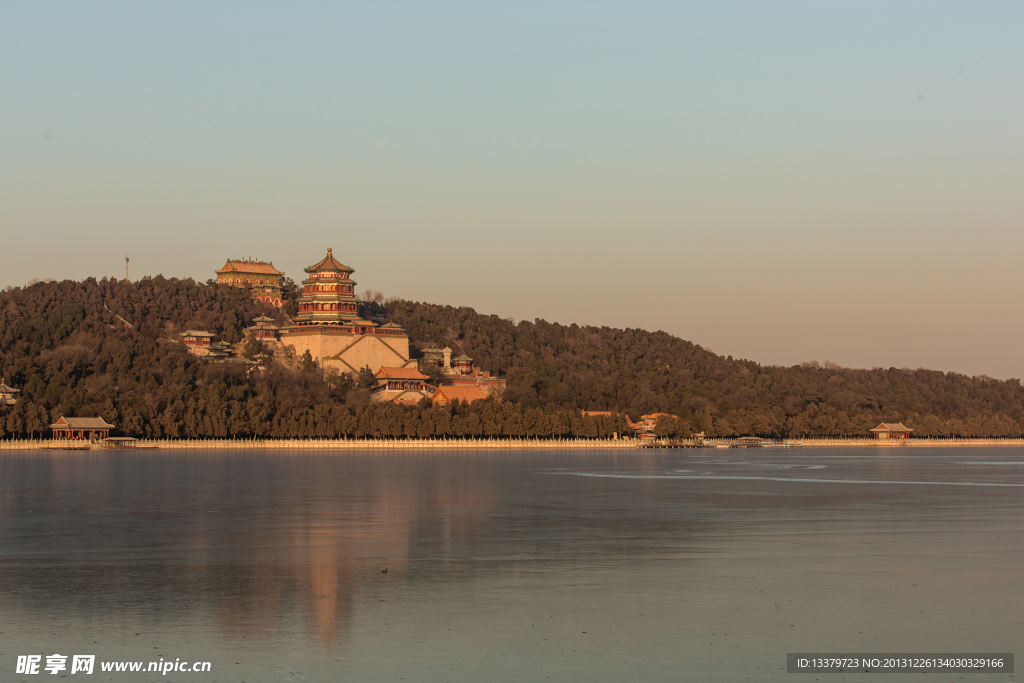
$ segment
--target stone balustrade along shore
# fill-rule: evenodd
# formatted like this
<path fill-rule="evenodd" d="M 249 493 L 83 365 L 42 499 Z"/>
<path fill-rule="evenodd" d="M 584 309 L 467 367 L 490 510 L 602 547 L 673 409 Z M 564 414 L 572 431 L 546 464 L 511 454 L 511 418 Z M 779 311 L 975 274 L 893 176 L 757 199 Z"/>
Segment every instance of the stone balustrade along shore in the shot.
<path fill-rule="evenodd" d="M 642 442 L 636 439 L 474 439 L 325 439 L 139 439 L 129 444 L 102 444 L 79 440 L 20 439 L 0 441 L 0 450 L 35 450 L 144 449 L 179 450 L 190 449 L 213 450 L 244 450 L 253 449 L 278 450 L 456 449 L 504 449 L 527 450 L 627 449 L 640 447 Z M 1024 446 L 1024 439 L 1017 438 L 995 439 L 975 439 L 963 438 L 887 440 L 838 438 L 810 438 L 785 442 L 791 445 L 810 447 L 876 447 L 885 449 L 898 448 L 985 446 Z M 704 439 L 704 448 L 740 445 L 735 439 Z M 644 445 L 657 444 L 671 447 L 662 440 L 646 440 Z M 681 445 L 694 446 L 693 442 L 686 440 Z"/>

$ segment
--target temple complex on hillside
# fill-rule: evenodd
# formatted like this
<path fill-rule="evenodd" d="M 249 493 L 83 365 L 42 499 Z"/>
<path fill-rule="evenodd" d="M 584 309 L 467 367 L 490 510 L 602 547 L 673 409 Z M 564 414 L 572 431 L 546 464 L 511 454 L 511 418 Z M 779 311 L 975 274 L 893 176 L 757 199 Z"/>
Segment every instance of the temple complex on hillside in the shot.
<path fill-rule="evenodd" d="M 215 335 L 205 330 L 197 330 L 189 329 L 179 333 L 181 340 L 191 355 L 202 357 L 208 360 L 238 362 L 242 361 L 235 347 L 223 341 L 215 341 Z M 245 332 L 265 344 L 277 345 L 280 328 L 275 325 L 274 319 L 266 316 L 260 316 L 253 319 L 253 326 L 245 328 Z"/>
<path fill-rule="evenodd" d="M 382 368 L 416 368 L 416 361 L 409 360 L 409 339 L 404 329 L 393 323 L 382 325 L 360 318 L 354 291 L 356 282 L 351 279 L 353 269 L 337 261 L 329 248 L 326 256 L 317 263 L 304 269 L 308 278 L 302 281 L 303 289 L 298 312 L 291 324 L 279 330 L 281 343 L 292 346 L 299 357 L 308 351 L 321 368 L 356 374 L 366 366 L 375 374 Z"/>
<path fill-rule="evenodd" d="M 271 262 L 265 262 L 248 259 L 244 260 L 233 260 L 229 259 L 223 268 L 216 271 L 218 284 L 249 289 L 256 300 L 265 302 L 279 308 L 282 304 L 282 291 L 284 280 L 284 273 L 276 269 Z"/>
<path fill-rule="evenodd" d="M 481 370 L 477 368 L 470 357 L 464 353 L 452 358 L 452 348 L 446 347 L 442 349 L 432 348 L 425 349 L 421 361 L 425 366 L 437 367 L 442 370 L 443 386 L 475 386 L 488 394 L 503 391 L 506 385 L 506 380 L 491 376 L 490 372 Z"/>

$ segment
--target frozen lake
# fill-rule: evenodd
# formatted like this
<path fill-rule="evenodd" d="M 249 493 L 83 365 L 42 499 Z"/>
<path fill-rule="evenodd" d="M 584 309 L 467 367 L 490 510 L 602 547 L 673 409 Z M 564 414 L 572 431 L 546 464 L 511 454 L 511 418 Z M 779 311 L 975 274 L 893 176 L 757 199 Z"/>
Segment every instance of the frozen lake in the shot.
<path fill-rule="evenodd" d="M 14 673 L 21 654 L 96 654 L 97 661 L 210 660 L 212 673 L 127 674 L 97 672 L 86 680 L 307 681 L 810 681 L 822 676 L 785 674 L 786 652 L 1018 652 L 1024 634 L 1024 449 L 1008 448 L 731 449 L 626 451 L 292 452 L 0 452 L 0 681 L 41 679 Z M 884 675 L 886 681 L 1008 680 L 982 674 Z"/>

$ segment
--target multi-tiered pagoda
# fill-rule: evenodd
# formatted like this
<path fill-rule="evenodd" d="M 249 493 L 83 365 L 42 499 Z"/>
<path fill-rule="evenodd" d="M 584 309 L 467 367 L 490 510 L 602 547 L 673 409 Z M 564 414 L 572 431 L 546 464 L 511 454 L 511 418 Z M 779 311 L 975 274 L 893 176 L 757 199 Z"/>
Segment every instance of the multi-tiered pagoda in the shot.
<path fill-rule="evenodd" d="M 392 323 L 382 325 L 360 318 L 354 291 L 356 282 L 351 279 L 353 269 L 339 262 L 329 248 L 325 257 L 315 265 L 305 268 L 307 279 L 303 281 L 303 292 L 299 302 L 299 309 L 290 326 L 281 329 L 281 343 L 293 346 L 299 356 L 308 350 L 314 360 L 326 369 L 333 368 L 342 372 L 357 372 L 367 366 L 374 374 L 384 367 L 415 367 L 415 361 L 409 361 L 409 338 L 401 327 Z"/>
<path fill-rule="evenodd" d="M 354 294 L 355 282 L 350 277 L 354 270 L 336 260 L 329 248 L 325 257 L 316 264 L 304 269 L 308 276 L 303 282 L 303 293 L 299 301 L 299 310 L 293 321 L 295 325 L 323 325 L 353 329 L 375 327 L 375 322 L 359 319 L 357 301 Z"/>

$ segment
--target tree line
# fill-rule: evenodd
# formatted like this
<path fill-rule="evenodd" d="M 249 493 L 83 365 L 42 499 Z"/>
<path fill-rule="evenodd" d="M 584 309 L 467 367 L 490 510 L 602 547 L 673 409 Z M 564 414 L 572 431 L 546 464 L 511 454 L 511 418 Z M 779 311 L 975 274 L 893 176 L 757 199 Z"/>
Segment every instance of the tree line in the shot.
<path fill-rule="evenodd" d="M 388 317 L 406 328 L 414 341 L 431 346 L 449 345 L 469 354 L 479 366 L 508 378 L 505 400 L 557 410 L 611 410 L 626 413 L 634 419 L 643 414 L 666 413 L 678 417 L 663 421 L 661 432 L 668 436 L 688 436 L 695 432 L 724 437 L 752 435 L 766 437 L 865 436 L 881 422 L 902 422 L 923 437 L 1016 437 L 1024 435 L 1024 392 L 1018 379 L 1004 381 L 922 369 L 851 369 L 811 362 L 791 367 L 764 366 L 752 361 L 724 357 L 662 331 L 557 324 L 541 320 L 516 322 L 473 310 L 406 301 L 389 301 Z"/>
<path fill-rule="evenodd" d="M 626 418 L 661 412 L 675 416 L 659 420 L 657 432 L 668 437 L 703 431 L 708 436 L 757 435 L 767 437 L 864 436 L 880 422 L 903 422 L 919 436 L 1011 437 L 1024 435 L 1024 391 L 1017 380 L 1003 381 L 928 370 L 888 369 L 858 370 L 811 363 L 793 367 L 762 366 L 754 362 L 723 357 L 663 332 L 509 320 L 468 309 L 397 300 L 362 302 L 360 314 L 397 322 L 409 332 L 415 356 L 419 349 L 447 345 L 474 358 L 478 366 L 509 380 L 501 402 L 490 400 L 444 407 L 370 404 L 371 375 L 323 375 L 310 358 L 296 357 L 291 348 L 263 349 L 244 333 L 252 318 L 266 314 L 282 325 L 300 290 L 286 287 L 284 311 L 253 301 L 244 290 L 159 276 L 134 282 L 112 279 L 39 283 L 0 291 L 0 373 L 22 392 L 14 408 L 0 408 L 0 438 L 40 436 L 58 416 L 101 416 L 125 435 L 150 438 L 351 437 L 393 438 L 554 437 L 601 438 L 626 431 Z M 189 328 L 209 330 L 238 349 L 240 360 L 216 364 L 188 354 L 178 334 Z M 611 411 L 613 416 L 584 416 L 582 411 Z"/>

